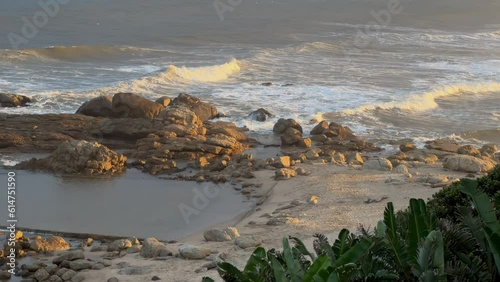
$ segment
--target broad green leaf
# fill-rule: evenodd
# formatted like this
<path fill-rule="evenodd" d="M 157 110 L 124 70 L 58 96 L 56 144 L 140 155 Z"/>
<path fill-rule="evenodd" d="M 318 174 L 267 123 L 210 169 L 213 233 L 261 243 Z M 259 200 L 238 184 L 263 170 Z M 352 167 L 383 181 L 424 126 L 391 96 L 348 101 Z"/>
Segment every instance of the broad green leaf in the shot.
<path fill-rule="evenodd" d="M 340 267 L 351 263 L 355 263 L 365 255 L 370 249 L 373 245 L 372 241 L 368 239 L 364 239 L 346 251 L 342 256 L 338 258 L 334 264 L 334 267 Z"/>
<path fill-rule="evenodd" d="M 325 255 L 321 255 L 323 256 L 318 257 L 314 262 L 309 268 L 305 274 L 303 280 L 306 281 L 317 281 L 312 279 L 318 275 L 320 271 L 325 269 L 331 265 L 332 263 L 331 259 L 327 256 Z"/>

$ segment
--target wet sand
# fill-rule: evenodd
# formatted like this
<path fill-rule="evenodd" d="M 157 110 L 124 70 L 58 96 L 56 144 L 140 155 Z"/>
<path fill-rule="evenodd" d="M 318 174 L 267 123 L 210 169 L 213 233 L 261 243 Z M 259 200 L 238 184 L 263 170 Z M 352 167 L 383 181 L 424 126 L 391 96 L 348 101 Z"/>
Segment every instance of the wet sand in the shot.
<path fill-rule="evenodd" d="M 19 227 L 60 232 L 87 233 L 120 236 L 155 237 L 161 240 L 174 240 L 224 222 L 235 222 L 253 209 L 254 203 L 247 200 L 229 184 L 217 184 L 162 180 L 130 168 L 124 175 L 108 178 L 72 177 L 22 171 L 17 171 L 17 214 Z M 5 192 L 0 198 L 0 210 L 7 210 L 7 200 Z M 5 170 L 0 170 L 0 183 L 7 183 Z"/>

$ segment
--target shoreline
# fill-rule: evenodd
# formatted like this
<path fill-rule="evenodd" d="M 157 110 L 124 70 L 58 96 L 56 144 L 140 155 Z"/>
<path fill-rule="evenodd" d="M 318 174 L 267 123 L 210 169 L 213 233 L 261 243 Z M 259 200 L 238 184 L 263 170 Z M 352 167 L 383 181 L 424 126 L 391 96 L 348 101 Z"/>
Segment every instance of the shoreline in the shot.
<path fill-rule="evenodd" d="M 496 145 L 490 144 L 478 148 L 443 139 L 427 142 L 425 147 L 418 147 L 407 140 L 395 140 L 382 144 L 385 148 L 394 147 L 395 151 L 383 149 L 358 136 L 349 128 L 333 122 L 318 121 L 308 135 L 294 119 L 279 119 L 270 134 L 260 135 L 229 123 L 216 120 L 214 107 L 183 93 L 177 99 L 183 105 L 165 106 L 132 95 L 129 112 L 145 117 L 95 117 L 80 115 L 44 115 L 8 116 L 0 122 L 9 125 L 9 133 L 0 136 L 4 146 L 1 152 L 24 157 L 43 152 L 43 158 L 20 163 L 13 168 L 24 171 L 20 181 L 31 178 L 31 184 L 20 183 L 20 198 L 28 205 L 45 213 L 23 214 L 25 219 L 43 216 L 32 223 L 48 226 L 56 223 L 72 230 L 54 233 L 68 236 L 81 244 L 45 252 L 36 248 L 36 244 L 50 244 L 49 238 L 19 236 L 20 251 L 28 258 L 47 264 L 56 256 L 82 251 L 87 271 L 75 272 L 75 276 L 90 281 L 107 281 L 114 276 L 120 281 L 146 281 L 155 276 L 167 281 L 200 281 L 204 275 L 222 281 L 213 269 L 223 260 L 241 268 L 256 247 L 281 248 L 281 237 L 294 236 L 311 245 L 313 234 L 320 233 L 333 237 L 343 228 L 355 229 L 360 225 L 372 228 L 381 218 L 386 202 L 393 202 L 396 209 L 406 208 L 410 198 L 427 198 L 458 178 L 477 178 L 500 163 L 500 152 Z M 181 230 L 186 234 L 171 240 L 162 236 Z M 111 230 L 121 234 L 109 236 L 87 230 Z M 46 267 L 68 268 L 59 265 Z M 24 272 L 27 277 L 36 273 Z"/>

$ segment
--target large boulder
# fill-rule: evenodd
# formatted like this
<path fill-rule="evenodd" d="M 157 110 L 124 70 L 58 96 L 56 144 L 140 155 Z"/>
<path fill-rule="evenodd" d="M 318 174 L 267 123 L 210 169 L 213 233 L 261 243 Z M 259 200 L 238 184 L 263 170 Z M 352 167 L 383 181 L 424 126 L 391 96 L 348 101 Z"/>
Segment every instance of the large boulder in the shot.
<path fill-rule="evenodd" d="M 383 158 L 372 158 L 374 159 L 370 159 L 365 162 L 364 161 L 363 168 L 366 169 L 377 170 L 384 171 L 388 171 L 392 170 L 393 167 L 391 162 L 387 159 Z"/>
<path fill-rule="evenodd" d="M 184 93 L 180 93 L 171 103 L 171 105 L 179 106 L 183 106 L 188 108 L 192 110 L 199 117 L 201 121 L 206 121 L 218 117 L 218 112 L 215 106 L 205 102 L 201 102 L 199 98 Z"/>
<path fill-rule="evenodd" d="M 31 102 L 30 98 L 26 96 L 14 94 L 10 94 L 0 93 L 0 107 L 15 107 L 26 106 L 28 105 L 26 104 Z"/>
<path fill-rule="evenodd" d="M 273 132 L 278 134 L 282 134 L 290 128 L 293 128 L 297 130 L 301 133 L 303 132 L 301 125 L 299 123 L 292 119 L 286 119 L 280 118 L 274 126 L 273 128 Z"/>
<path fill-rule="evenodd" d="M 113 117 L 112 102 L 112 98 L 108 96 L 99 96 L 88 101 L 82 104 L 78 109 L 75 114 L 80 114 L 89 116 L 100 117 Z"/>
<path fill-rule="evenodd" d="M 67 250 L 71 247 L 70 244 L 65 241 L 62 237 L 56 236 L 49 236 L 45 239 L 41 238 L 37 238 L 30 241 L 30 249 L 36 252 L 51 252 L 56 251 Z"/>
<path fill-rule="evenodd" d="M 223 229 L 219 229 L 215 228 L 207 230 L 203 233 L 203 235 L 206 241 L 211 242 L 221 242 L 234 240 L 236 238 L 240 236 L 238 231 L 236 228 L 232 227 L 228 227 Z"/>
<path fill-rule="evenodd" d="M 21 169 L 37 170 L 48 171 L 56 173 L 81 174 L 113 174 L 122 172 L 125 168 L 126 157 L 113 151 L 102 145 L 95 143 L 84 141 L 76 141 L 64 142 L 48 157 L 44 159 L 34 159 L 20 163 L 17 167 Z"/>
<path fill-rule="evenodd" d="M 254 120 L 261 122 L 267 121 L 266 120 L 270 117 L 274 117 L 274 115 L 267 110 L 263 108 L 259 108 L 258 110 L 254 111 L 249 114 L 248 118 Z"/>
<path fill-rule="evenodd" d="M 184 244 L 179 247 L 179 252 L 182 257 L 186 259 L 194 259 L 196 260 L 203 259 L 210 255 L 212 252 L 210 249 L 198 246 Z"/>
<path fill-rule="evenodd" d="M 140 252 L 140 255 L 145 258 L 165 257 L 173 255 L 172 254 L 172 252 L 168 249 L 166 245 L 160 242 L 155 238 L 147 238 L 143 243 L 143 245 Z"/>
<path fill-rule="evenodd" d="M 164 106 L 132 93 L 118 93 L 113 96 L 112 102 L 112 106 L 113 116 L 117 118 L 141 118 L 153 120 L 165 107 Z"/>
<path fill-rule="evenodd" d="M 302 139 L 302 132 L 294 128 L 290 127 L 282 134 L 281 138 L 282 146 L 290 146 L 298 144 Z"/>
<path fill-rule="evenodd" d="M 254 248 L 262 244 L 263 242 L 263 240 L 261 236 L 255 235 L 246 235 L 236 238 L 235 243 L 235 245 L 243 249 L 250 248 Z"/>
<path fill-rule="evenodd" d="M 443 164 L 444 168 L 456 171 L 471 172 L 471 173 L 484 172 L 488 172 L 495 167 L 496 163 L 490 159 L 485 157 L 483 158 L 479 158 L 467 155 L 453 155 L 445 157 Z"/>

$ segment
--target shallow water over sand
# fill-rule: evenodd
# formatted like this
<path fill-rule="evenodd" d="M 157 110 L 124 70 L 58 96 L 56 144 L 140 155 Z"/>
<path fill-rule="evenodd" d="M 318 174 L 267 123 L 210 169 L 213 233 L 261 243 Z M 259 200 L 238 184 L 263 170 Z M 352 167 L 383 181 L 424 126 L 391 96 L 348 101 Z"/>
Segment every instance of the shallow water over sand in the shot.
<path fill-rule="evenodd" d="M 125 175 L 109 178 L 63 177 L 48 174 L 17 171 L 17 207 L 18 227 L 64 232 L 85 233 L 122 236 L 155 237 L 161 240 L 173 240 L 224 222 L 231 222 L 242 216 L 252 209 L 253 202 L 248 201 L 228 184 L 221 185 L 190 182 L 162 180 L 131 168 Z M 0 196 L 0 210 L 7 210 L 6 192 Z M 7 183 L 6 170 L 0 170 L 0 183 Z"/>

